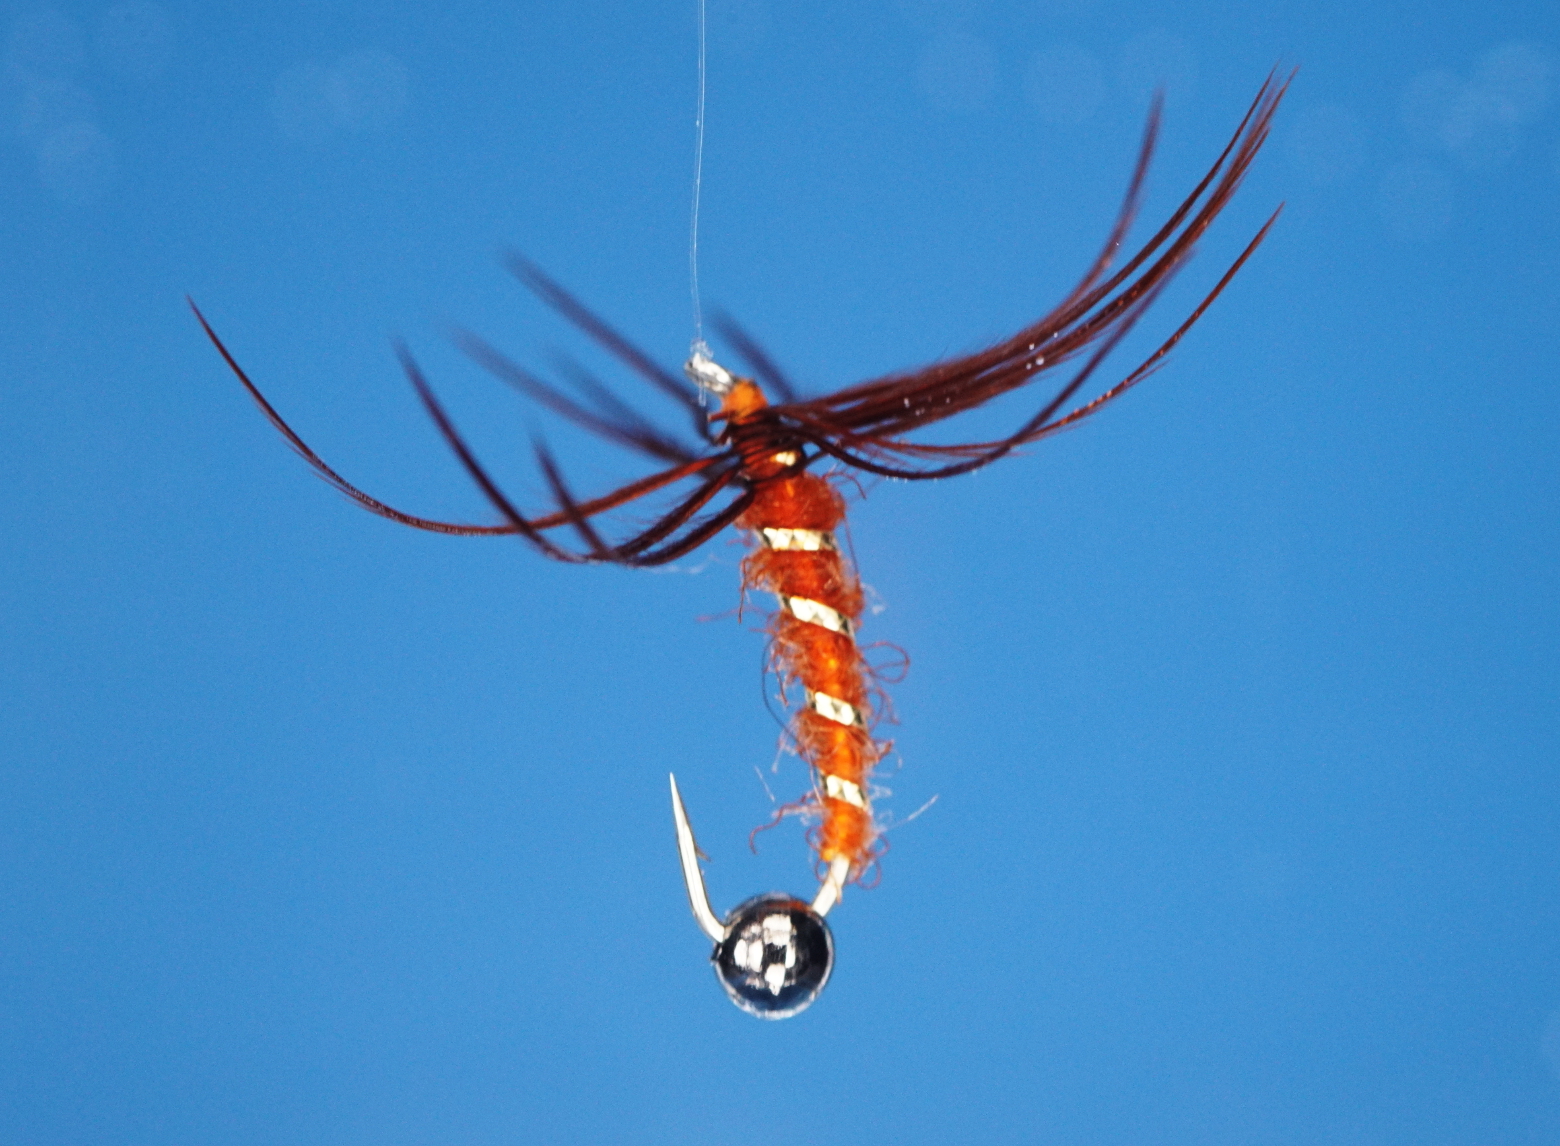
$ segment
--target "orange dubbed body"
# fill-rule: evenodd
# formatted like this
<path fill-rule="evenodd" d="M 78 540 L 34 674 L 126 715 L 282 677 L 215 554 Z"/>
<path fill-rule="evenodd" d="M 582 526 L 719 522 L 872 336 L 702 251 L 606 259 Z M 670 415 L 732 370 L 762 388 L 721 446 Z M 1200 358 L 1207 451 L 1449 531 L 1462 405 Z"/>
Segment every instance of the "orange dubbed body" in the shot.
<path fill-rule="evenodd" d="M 837 859 L 849 860 L 851 879 L 858 878 L 876 855 L 876 833 L 868 795 L 870 774 L 885 748 L 870 735 L 873 719 L 867 667 L 853 636 L 863 610 L 863 595 L 854 570 L 834 538 L 846 515 L 843 499 L 828 479 L 794 470 L 795 455 L 784 451 L 745 456 L 745 468 L 757 480 L 757 496 L 735 523 L 748 532 L 756 548 L 743 562 L 743 588 L 774 593 L 781 604 L 769 621 L 772 663 L 783 686 L 800 684 L 806 701 L 795 713 L 788 728 L 798 753 L 815 770 L 815 793 L 795 807 L 817 812 L 822 821 L 808 836 L 824 868 Z M 744 423 L 768 405 L 757 385 L 741 379 L 724 398 L 720 412 L 733 442 L 742 442 Z"/>

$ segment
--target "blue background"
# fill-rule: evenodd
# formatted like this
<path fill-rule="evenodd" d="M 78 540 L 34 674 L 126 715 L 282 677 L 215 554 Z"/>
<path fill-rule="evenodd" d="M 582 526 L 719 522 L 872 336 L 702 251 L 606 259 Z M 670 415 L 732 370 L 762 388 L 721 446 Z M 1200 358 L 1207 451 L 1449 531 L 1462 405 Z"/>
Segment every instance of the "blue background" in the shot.
<path fill-rule="evenodd" d="M 404 335 L 484 457 L 528 506 L 544 501 L 527 438 L 545 430 L 582 493 L 606 490 L 644 467 L 528 409 L 449 346 L 458 321 L 539 368 L 560 348 L 649 396 L 522 292 L 494 256 L 511 244 L 551 270 L 665 363 L 680 362 L 691 333 L 686 264 L 696 53 L 694 4 L 131 3 L 7 7 L 0 152 L 0 643 L 0 1141 L 22 1143 L 1553 1143 L 1560 1134 L 1560 830 L 1556 690 L 1557 353 L 1560 349 L 1560 12 L 1552 4 L 711 2 L 703 282 L 813 393 L 986 344 L 1048 308 L 1081 272 L 1116 210 L 1153 86 L 1168 85 L 1167 122 L 1144 221 L 1157 222 L 1207 167 L 1274 62 L 1303 66 L 1266 151 L 1194 263 L 1113 363 L 1119 375 L 1177 323 L 1280 200 L 1289 207 L 1267 244 L 1155 379 L 1082 429 L 957 482 L 866 485 L 850 534 L 878 606 L 863 634 L 909 651 L 883 808 L 899 818 L 879 888 L 850 892 L 834 919 L 840 964 L 821 1003 L 793 1022 L 761 1025 L 729 1006 L 712 980 L 675 866 L 664 777 L 678 770 L 720 909 L 760 890 L 813 886 L 796 821 L 744 846 L 772 805 L 807 786 L 764 707 L 758 615 L 737 621 L 739 543 L 728 536 L 662 574 L 553 566 L 517 542 L 422 535 L 361 514 L 308 475 L 251 407 L 183 306 L 189 291 L 288 418 L 353 480 L 413 512 L 488 520 L 491 514 L 422 417 L 388 347 Z M 939 435 L 969 439 L 1025 417 L 1029 394 Z"/>

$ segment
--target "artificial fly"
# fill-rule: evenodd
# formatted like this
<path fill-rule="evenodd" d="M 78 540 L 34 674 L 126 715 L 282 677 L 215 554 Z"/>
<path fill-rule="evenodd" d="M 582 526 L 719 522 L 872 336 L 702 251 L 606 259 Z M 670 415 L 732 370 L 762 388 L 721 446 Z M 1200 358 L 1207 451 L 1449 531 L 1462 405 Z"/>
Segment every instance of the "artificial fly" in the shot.
<path fill-rule="evenodd" d="M 801 686 L 786 735 L 814 772 L 813 790 L 790 808 L 817 818 L 809 834 L 822 884 L 810 902 L 781 892 L 754 897 L 722 919 L 709 905 L 692 830 L 673 776 L 670 789 L 681 865 L 694 917 L 715 945 L 711 961 L 734 1003 L 761 1018 L 783 1018 L 803 1010 L 820 994 L 834 966 L 833 938 L 824 917 L 879 857 L 882 838 L 871 805 L 871 776 L 886 747 L 875 735 L 874 677 L 854 639 L 863 610 L 862 589 L 836 538 L 846 506 L 830 477 L 809 472 L 823 463 L 908 481 L 968 474 L 1096 413 L 1154 372 L 1260 245 L 1279 215 L 1276 210 L 1185 320 L 1129 373 L 1090 399 L 1078 397 L 1105 360 L 1193 255 L 1196 243 L 1231 199 L 1266 138 L 1290 77 L 1268 77 L 1218 160 L 1153 236 L 1114 271 L 1117 254 L 1138 213 L 1160 123 L 1160 103 L 1155 101 L 1122 206 L 1101 251 L 1079 283 L 1049 314 L 986 350 L 804 399 L 756 341 L 728 320 L 718 328 L 752 376 L 740 376 L 716 362 L 699 339 L 680 377 L 663 369 L 533 264 L 512 256 L 508 266 L 539 298 L 634 373 L 683 407 L 696 441 L 656 425 L 592 378 L 580 377 L 572 394 L 532 374 L 472 334 L 459 335 L 460 347 L 492 374 L 574 424 L 659 462 L 663 468 L 599 497 L 578 499 L 545 445 L 535 455 L 556 507 L 540 515 L 519 510 L 476 457 L 404 347 L 396 348 L 404 370 L 441 435 L 502 520 L 490 525 L 434 520 L 399 511 L 357 488 L 319 457 L 273 408 L 193 304 L 204 331 L 272 425 L 318 476 L 369 512 L 415 528 L 462 536 L 518 536 L 555 561 L 649 567 L 675 561 L 735 525 L 752 547 L 743 564 L 743 589 L 773 593 L 779 604 L 769 623 L 772 660 L 783 684 Z M 1071 372 L 1030 417 L 1005 438 L 937 445 L 908 435 L 1064 370 Z M 652 523 L 619 535 L 605 528 L 615 511 L 655 495 L 667 505 Z"/>

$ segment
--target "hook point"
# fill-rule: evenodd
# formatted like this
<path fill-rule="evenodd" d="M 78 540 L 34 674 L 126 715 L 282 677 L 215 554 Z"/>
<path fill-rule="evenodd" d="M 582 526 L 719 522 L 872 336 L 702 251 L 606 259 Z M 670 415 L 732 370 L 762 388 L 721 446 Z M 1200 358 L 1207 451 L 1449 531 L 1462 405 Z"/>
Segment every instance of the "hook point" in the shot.
<path fill-rule="evenodd" d="M 669 773 L 671 797 L 679 856 L 691 910 L 699 926 L 711 940 L 718 944 L 726 938 L 727 930 L 710 906 L 702 872 L 699 866 L 699 852 L 674 775 Z"/>

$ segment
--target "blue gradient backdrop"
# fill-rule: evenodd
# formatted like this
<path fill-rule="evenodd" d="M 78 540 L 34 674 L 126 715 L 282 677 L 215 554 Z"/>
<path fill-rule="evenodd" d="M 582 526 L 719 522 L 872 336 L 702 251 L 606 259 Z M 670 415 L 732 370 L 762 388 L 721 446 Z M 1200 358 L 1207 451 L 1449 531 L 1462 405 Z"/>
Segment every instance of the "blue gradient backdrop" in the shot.
<path fill-rule="evenodd" d="M 1560 1136 L 1560 842 L 1555 595 L 1560 294 L 1560 10 L 1552 4 L 711 2 L 703 284 L 814 392 L 985 344 L 1048 307 L 1078 275 L 1112 219 L 1155 83 L 1168 85 L 1167 123 L 1145 218 L 1161 218 L 1208 164 L 1276 60 L 1303 67 L 1266 152 L 1195 262 L 1117 360 L 1123 368 L 1178 322 L 1280 200 L 1289 206 L 1269 242 L 1155 380 L 1083 429 L 965 480 L 864 486 L 851 537 L 878 606 L 863 634 L 909 651 L 885 809 L 930 812 L 893 833 L 881 884 L 836 913 L 839 969 L 820 1005 L 792 1023 L 761 1025 L 728 1006 L 711 977 L 675 868 L 664 776 L 682 778 L 718 904 L 812 880 L 795 822 L 744 845 L 772 805 L 806 786 L 763 706 L 762 635 L 735 617 L 740 547 L 727 538 L 663 574 L 555 567 L 517 543 L 420 535 L 361 514 L 309 476 L 263 423 L 183 307 L 191 292 L 288 418 L 353 480 L 419 513 L 489 517 L 416 406 L 388 346 L 405 336 L 485 458 L 529 505 L 541 499 L 527 439 L 546 431 L 584 492 L 642 473 L 638 461 L 551 423 L 459 358 L 445 332 L 466 323 L 535 367 L 559 350 L 612 369 L 501 272 L 497 252 L 522 248 L 669 364 L 691 336 L 686 267 L 696 48 L 694 3 L 215 5 L 135 1 L 5 7 L 0 138 L 0 1142 L 21 1144 L 944 1143 L 1554 1143 Z M 949 432 L 972 437 L 1022 417 L 1029 397 Z"/>

